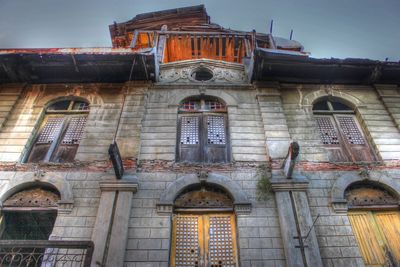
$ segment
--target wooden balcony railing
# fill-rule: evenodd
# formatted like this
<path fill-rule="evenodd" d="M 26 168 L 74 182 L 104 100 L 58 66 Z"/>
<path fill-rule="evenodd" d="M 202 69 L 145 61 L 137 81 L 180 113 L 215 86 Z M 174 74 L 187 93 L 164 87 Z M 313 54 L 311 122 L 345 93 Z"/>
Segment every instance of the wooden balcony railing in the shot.
<path fill-rule="evenodd" d="M 199 59 L 201 58 L 219 60 L 231 62 L 242 63 L 243 57 L 249 57 L 253 48 L 254 38 L 253 34 L 240 33 L 218 32 L 196 32 L 174 31 L 140 31 L 134 33 L 132 44 L 132 48 L 136 49 L 149 48 L 156 46 L 156 49 L 160 63 L 165 63 L 193 59 Z"/>
<path fill-rule="evenodd" d="M 47 240 L 0 240 L 0 266 L 5 267 L 23 266 L 26 267 L 54 267 L 58 266 L 69 267 L 90 267 L 94 246 L 93 241 L 69 241 Z"/>

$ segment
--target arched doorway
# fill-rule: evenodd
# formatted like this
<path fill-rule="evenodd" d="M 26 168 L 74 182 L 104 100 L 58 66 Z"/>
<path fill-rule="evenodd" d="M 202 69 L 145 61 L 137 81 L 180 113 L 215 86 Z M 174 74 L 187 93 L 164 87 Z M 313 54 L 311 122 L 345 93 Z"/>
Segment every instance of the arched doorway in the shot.
<path fill-rule="evenodd" d="M 60 199 L 59 192 L 50 187 L 36 186 L 16 193 L 9 197 L 3 204 L 2 210 L 1 231 L 0 235 L 2 240 L 48 240 L 52 232 L 57 215 L 57 204 Z"/>
<path fill-rule="evenodd" d="M 174 205 L 173 225 L 171 253 L 171 267 L 185 266 L 202 267 L 208 266 L 217 267 L 234 267 L 238 266 L 238 257 L 235 216 L 233 212 L 233 201 L 227 193 L 219 189 L 204 186 L 201 188 L 192 188 L 185 191 L 176 198 Z"/>
<path fill-rule="evenodd" d="M 362 257 L 366 266 L 400 266 L 400 221 L 399 200 L 397 196 L 391 192 L 374 183 L 369 183 L 359 182 L 351 185 L 346 189 L 345 194 L 349 208 L 348 215 L 351 225 L 359 246 Z"/>

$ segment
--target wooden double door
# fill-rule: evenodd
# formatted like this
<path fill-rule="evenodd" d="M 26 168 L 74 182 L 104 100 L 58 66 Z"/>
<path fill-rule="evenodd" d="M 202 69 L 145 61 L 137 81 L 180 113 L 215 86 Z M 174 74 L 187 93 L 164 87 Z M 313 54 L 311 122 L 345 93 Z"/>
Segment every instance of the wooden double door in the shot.
<path fill-rule="evenodd" d="M 206 214 L 175 214 L 173 220 L 173 232 L 171 252 L 171 267 L 178 267 L 191 266 L 196 267 L 238 267 L 238 260 L 236 235 L 235 218 L 233 214 L 219 213 L 208 213 Z"/>
<path fill-rule="evenodd" d="M 351 211 L 348 214 L 351 225 L 359 246 L 365 265 L 369 267 L 386 266 L 400 266 L 400 211 Z"/>

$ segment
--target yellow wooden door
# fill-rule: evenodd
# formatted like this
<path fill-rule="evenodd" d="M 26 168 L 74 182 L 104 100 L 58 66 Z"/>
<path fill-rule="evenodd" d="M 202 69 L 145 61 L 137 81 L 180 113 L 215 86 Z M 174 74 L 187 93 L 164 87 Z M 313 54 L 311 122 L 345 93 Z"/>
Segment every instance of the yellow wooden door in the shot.
<path fill-rule="evenodd" d="M 198 267 L 238 267 L 238 262 L 235 223 L 235 219 L 233 214 L 180 214 L 174 216 L 173 223 L 173 232 L 171 252 L 171 267 L 178 267 L 189 266 Z"/>
<path fill-rule="evenodd" d="M 397 266 L 400 262 L 400 211 L 385 212 L 363 211 L 350 211 L 348 215 L 351 225 L 359 246 L 362 257 L 366 266 Z"/>

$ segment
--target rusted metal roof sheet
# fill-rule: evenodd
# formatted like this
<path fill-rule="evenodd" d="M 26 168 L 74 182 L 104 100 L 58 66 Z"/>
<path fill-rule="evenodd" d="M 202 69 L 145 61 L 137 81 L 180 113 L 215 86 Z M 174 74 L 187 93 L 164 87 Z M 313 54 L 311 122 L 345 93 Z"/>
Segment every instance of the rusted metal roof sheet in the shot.
<path fill-rule="evenodd" d="M 142 50 L 133 52 L 132 49 L 98 48 L 52 48 L 48 49 L 8 49 L 0 50 L 0 83 L 11 83 L 18 82 L 41 83 L 76 82 L 123 82 L 131 80 L 155 80 L 155 65 L 154 54 L 151 49 Z"/>
<path fill-rule="evenodd" d="M 36 48 L 28 49 L 30 48 L 24 49 L 0 49 L 0 55 L 19 54 L 91 54 L 95 55 L 103 54 L 107 54 L 111 55 L 112 54 L 116 55 L 138 53 L 151 53 L 151 49 L 140 51 L 136 51 L 131 48 L 122 48 L 100 47 L 89 47 L 87 48 Z"/>
<path fill-rule="evenodd" d="M 292 82 L 309 83 L 331 83 L 362 84 L 383 83 L 400 84 L 400 64 L 395 62 L 384 62 L 375 60 L 351 58 L 345 59 L 320 59 L 308 57 L 297 53 L 291 53 L 276 51 L 272 51 L 269 49 L 256 48 L 254 52 L 254 61 L 253 80 L 266 81 Z"/>

